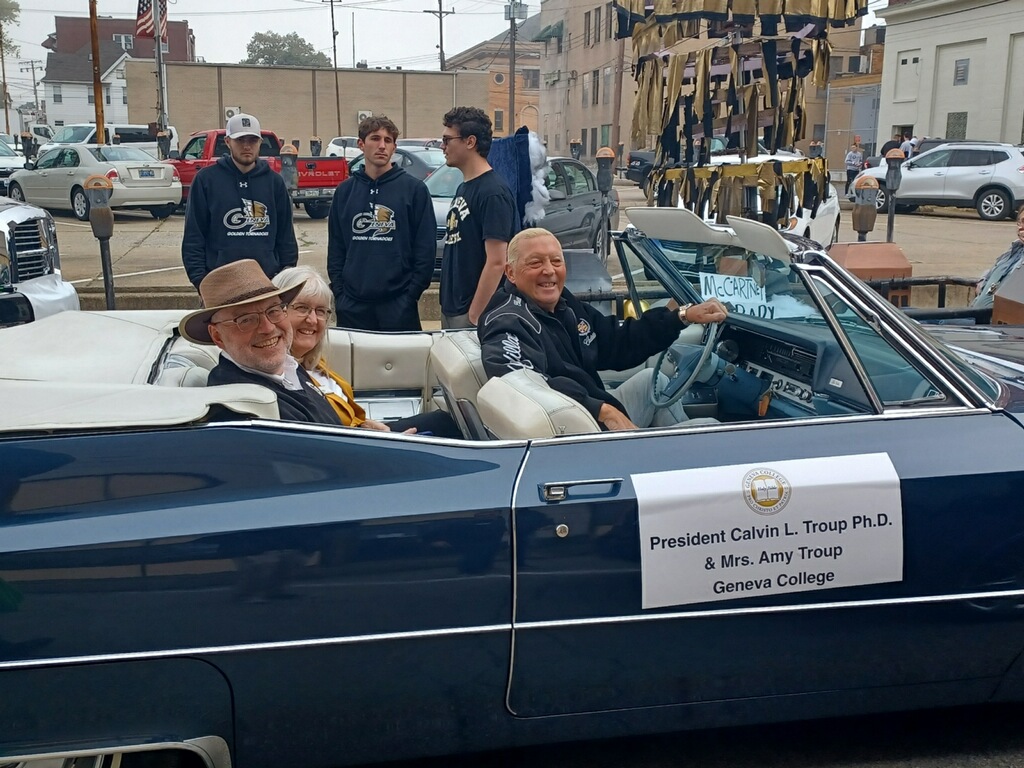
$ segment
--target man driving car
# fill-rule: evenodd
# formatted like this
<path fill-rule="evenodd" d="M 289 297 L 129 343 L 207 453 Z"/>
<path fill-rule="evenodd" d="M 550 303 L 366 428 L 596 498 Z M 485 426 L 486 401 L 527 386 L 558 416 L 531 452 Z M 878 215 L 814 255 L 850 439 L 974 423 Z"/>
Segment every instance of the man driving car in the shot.
<path fill-rule="evenodd" d="M 504 284 L 496 291 L 482 315 L 478 329 L 484 369 L 490 379 L 525 367 L 544 375 L 551 387 L 581 403 L 606 430 L 619 430 L 672 425 L 688 420 L 681 403 L 660 410 L 649 402 L 654 369 L 644 369 L 613 390 L 606 391 L 597 371 L 606 369 L 625 370 L 641 364 L 650 357 L 668 348 L 686 325 L 724 321 L 728 312 L 716 298 L 697 304 L 649 309 L 640 319 L 627 319 L 622 323 L 581 302 L 565 289 L 566 269 L 559 241 L 545 229 L 533 228 L 522 231 L 509 242 Z"/>

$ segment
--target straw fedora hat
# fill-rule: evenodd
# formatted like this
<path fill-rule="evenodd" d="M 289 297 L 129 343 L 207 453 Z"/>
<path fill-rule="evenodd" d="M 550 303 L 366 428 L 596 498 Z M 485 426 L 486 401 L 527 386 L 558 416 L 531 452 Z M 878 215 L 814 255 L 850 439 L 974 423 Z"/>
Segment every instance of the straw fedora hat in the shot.
<path fill-rule="evenodd" d="M 274 285 L 254 259 L 244 259 L 216 268 L 206 275 L 200 284 L 199 291 L 205 307 L 189 314 L 182 319 L 178 326 L 180 334 L 189 341 L 200 344 L 212 344 L 208 326 L 214 314 L 223 309 L 259 302 L 271 297 L 280 296 L 283 303 L 288 303 L 301 292 L 305 282 L 283 290 Z"/>

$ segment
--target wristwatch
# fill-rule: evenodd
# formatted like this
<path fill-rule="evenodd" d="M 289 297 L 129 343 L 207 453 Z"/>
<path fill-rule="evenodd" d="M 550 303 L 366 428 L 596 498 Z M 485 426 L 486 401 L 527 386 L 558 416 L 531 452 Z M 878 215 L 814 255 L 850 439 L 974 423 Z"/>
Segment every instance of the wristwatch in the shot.
<path fill-rule="evenodd" d="M 678 313 L 678 317 L 681 323 L 685 326 L 691 324 L 686 317 L 688 310 L 694 306 L 694 303 L 689 303 L 679 308 Z"/>

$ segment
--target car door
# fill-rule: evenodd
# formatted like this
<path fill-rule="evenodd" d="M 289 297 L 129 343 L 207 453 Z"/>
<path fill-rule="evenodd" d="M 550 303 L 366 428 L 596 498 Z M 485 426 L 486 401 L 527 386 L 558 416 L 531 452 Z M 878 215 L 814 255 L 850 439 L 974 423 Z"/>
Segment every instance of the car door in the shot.
<path fill-rule="evenodd" d="M 954 149 L 946 173 L 943 198 L 949 202 L 971 202 L 980 188 L 991 181 L 995 165 L 992 151 L 985 149 Z"/>
<path fill-rule="evenodd" d="M 946 176 L 953 149 L 938 149 L 915 158 L 903 164 L 901 185 L 896 196 L 897 200 L 910 204 L 925 204 L 931 202 L 939 203 L 943 200 Z"/>
<path fill-rule="evenodd" d="M 45 188 L 49 175 L 63 152 L 62 148 L 55 148 L 40 155 L 36 162 L 35 169 L 28 171 L 16 180 L 23 190 L 28 201 L 37 204 L 49 202 L 45 198 Z"/>
<path fill-rule="evenodd" d="M 563 248 L 575 248 L 578 241 L 578 234 L 573 227 L 569 197 L 569 190 L 565 176 L 562 171 L 562 163 L 558 160 L 550 162 L 545 183 L 549 192 L 550 200 L 545 209 L 545 215 L 539 224 L 557 237 Z"/>
<path fill-rule="evenodd" d="M 1019 564 L 1024 546 L 1024 520 L 1010 501 L 1020 481 L 1024 433 L 1016 421 L 985 409 L 966 408 L 893 334 L 876 331 L 871 312 L 849 313 L 844 293 L 819 274 L 817 290 L 843 324 L 833 340 L 849 357 L 846 364 L 834 357 L 815 385 L 834 392 L 829 408 L 844 398 L 877 397 L 881 406 L 872 414 L 734 424 L 533 442 L 519 482 L 514 508 L 516 597 L 508 707 L 519 718 L 730 701 L 725 717 L 734 722 L 759 698 L 784 697 L 776 704 L 810 717 L 824 701 L 899 701 L 912 691 L 917 701 L 940 701 L 958 685 L 959 695 L 984 700 L 1020 651 L 1024 622 L 1014 606 L 999 615 L 981 595 L 1020 588 Z M 777 338 L 758 347 L 766 360 L 788 372 L 770 407 L 806 401 L 799 379 L 808 361 Z M 735 325 L 759 334 L 767 324 L 737 319 Z M 972 445 L 971 451 L 923 448 Z M 788 327 L 826 325 L 800 319 Z"/>
<path fill-rule="evenodd" d="M 593 176 L 585 166 L 575 161 L 565 160 L 562 164 L 568 187 L 572 226 L 576 234 L 577 247 L 592 248 L 601 216 L 602 199 Z"/>

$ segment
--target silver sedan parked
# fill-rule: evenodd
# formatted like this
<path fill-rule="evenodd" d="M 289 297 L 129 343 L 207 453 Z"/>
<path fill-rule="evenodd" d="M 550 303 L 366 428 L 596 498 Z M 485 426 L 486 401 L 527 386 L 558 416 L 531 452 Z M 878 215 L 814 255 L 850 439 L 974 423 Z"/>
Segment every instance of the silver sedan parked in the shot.
<path fill-rule="evenodd" d="M 9 196 L 17 200 L 30 202 L 45 208 L 70 209 L 79 220 L 88 220 L 90 205 L 85 189 L 85 180 L 94 175 L 106 176 L 112 183 L 112 193 L 109 203 L 112 208 L 149 210 L 154 218 L 165 218 L 171 215 L 180 203 L 182 191 L 179 177 L 173 166 L 161 163 L 145 152 L 134 147 L 114 145 L 70 145 L 51 149 L 34 161 L 25 162 L 25 170 L 16 171 L 10 178 Z"/>

